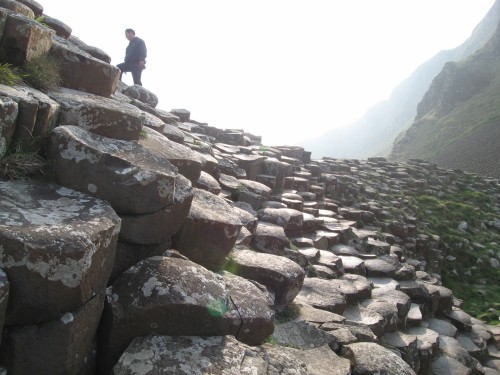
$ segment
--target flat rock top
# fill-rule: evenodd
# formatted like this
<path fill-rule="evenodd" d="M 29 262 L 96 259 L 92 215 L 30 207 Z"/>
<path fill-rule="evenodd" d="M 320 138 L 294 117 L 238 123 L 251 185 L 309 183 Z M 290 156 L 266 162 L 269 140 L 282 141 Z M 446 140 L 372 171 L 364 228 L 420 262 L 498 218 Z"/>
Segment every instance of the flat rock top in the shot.
<path fill-rule="evenodd" d="M 110 223 L 119 224 L 120 220 L 111 207 L 107 202 L 55 184 L 33 181 L 29 182 L 21 181 L 0 181 L 0 232 L 8 230 L 10 234 L 15 234 L 27 240 L 47 236 L 61 236 L 67 234 L 76 236 L 86 231 L 91 231 L 99 228 L 106 220 Z"/>
<path fill-rule="evenodd" d="M 201 189 L 197 188 L 193 189 L 194 195 L 189 216 L 192 218 L 200 219 L 224 223 L 241 226 L 241 221 L 230 205 L 223 199 L 211 193 Z"/>

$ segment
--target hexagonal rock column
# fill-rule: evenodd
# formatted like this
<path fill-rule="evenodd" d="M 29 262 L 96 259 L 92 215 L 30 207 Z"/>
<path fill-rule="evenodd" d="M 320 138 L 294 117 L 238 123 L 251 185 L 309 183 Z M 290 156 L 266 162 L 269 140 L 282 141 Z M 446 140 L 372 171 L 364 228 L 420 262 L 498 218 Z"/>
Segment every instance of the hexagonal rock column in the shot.
<path fill-rule="evenodd" d="M 190 180 L 192 184 L 195 184 L 199 177 L 204 163 L 204 160 L 200 157 L 198 153 L 192 150 L 188 147 L 177 143 L 170 140 L 163 135 L 151 129 L 145 128 L 145 136 L 140 138 L 139 142 L 143 147 L 149 150 L 154 154 L 161 155 L 168 159 L 174 166 L 178 168 L 179 173 L 183 175 Z"/>
<path fill-rule="evenodd" d="M 139 140 L 143 122 L 143 113 L 133 105 L 106 98 L 92 94 L 65 88 L 62 88 L 48 93 L 51 98 L 61 105 L 58 124 L 65 125 L 76 125 L 94 133 L 109 138 L 127 140 Z"/>
<path fill-rule="evenodd" d="M 105 294 L 103 290 L 102 292 L 77 309 L 60 315 L 57 319 L 48 322 L 23 326 L 10 326 L 5 329 L 5 341 L 0 348 L 0 359 L 6 366 L 9 374 L 94 374 L 95 359 L 94 346 L 95 335 L 103 307 Z"/>
<path fill-rule="evenodd" d="M 133 85 L 128 87 L 122 91 L 123 94 L 131 98 L 136 99 L 140 101 L 149 105 L 154 108 L 158 105 L 158 98 L 155 94 L 143 87 L 139 85 Z"/>
<path fill-rule="evenodd" d="M 17 115 L 17 122 L 15 126 L 15 131 L 12 135 L 12 140 L 28 140 L 31 144 L 33 141 L 33 137 L 39 137 L 45 135 L 45 133 L 53 128 L 56 122 L 59 112 L 59 104 L 43 93 L 35 89 L 20 86 L 10 87 L 4 85 L 0 85 L 0 95 L 4 95 L 8 97 L 16 103 L 18 108 Z M 5 127 L 7 127 L 10 121 L 8 116 Z M 2 118 L 1 110 L 0 108 L 0 118 Z M 2 132 L 4 131 L 0 129 L 0 137 Z"/>
<path fill-rule="evenodd" d="M 288 353 L 293 349 L 267 346 L 253 347 L 240 343 L 231 336 L 203 337 L 187 336 L 166 336 L 153 335 L 134 339 L 113 369 L 112 375 L 137 375 L 137 369 L 143 369 L 143 374 L 152 374 L 155 369 L 163 369 L 169 373 L 179 375 L 197 375 L 212 374 L 223 375 L 246 374 L 261 374 L 268 373 L 268 369 L 280 369 L 279 374 L 288 374 L 305 375 L 311 373 L 318 375 L 323 375 L 323 373 L 315 372 L 309 372 L 304 362 L 296 358 L 295 354 L 298 350 Z"/>
<path fill-rule="evenodd" d="M 275 224 L 262 222 L 258 222 L 255 232 L 254 238 L 251 244 L 253 248 L 260 252 L 272 254 L 277 255 L 284 255 L 284 248 L 290 246 L 290 242 L 284 231 L 284 229 L 280 226 Z"/>
<path fill-rule="evenodd" d="M 190 210 L 193 197 L 193 190 L 189 181 L 183 175 L 177 175 L 177 180 L 173 203 L 165 208 L 150 214 L 134 215 L 119 215 L 122 220 L 122 229 L 120 232 L 120 240 L 126 243 L 142 245 L 156 245 L 164 243 L 171 240 L 171 238 L 181 227 Z"/>
<path fill-rule="evenodd" d="M 294 262 L 284 257 L 268 254 L 257 253 L 250 250 L 238 250 L 233 252 L 229 262 L 226 268 L 231 272 L 244 278 L 256 281 L 264 285 L 275 294 L 275 305 L 284 306 L 292 302 L 302 287 L 305 275 L 303 269 Z"/>
<path fill-rule="evenodd" d="M 407 363 L 392 351 L 376 343 L 355 343 L 344 346 L 341 351 L 342 356 L 350 360 L 353 369 L 353 373 L 366 375 L 371 374 L 402 375 L 415 375 L 415 373 Z"/>
<path fill-rule="evenodd" d="M 179 184 L 188 180 L 178 178 L 177 169 L 162 155 L 156 155 L 135 142 L 130 142 L 102 137 L 76 126 L 59 126 L 52 132 L 49 150 L 49 157 L 53 162 L 56 178 L 62 185 L 86 192 L 108 201 L 119 214 L 148 214 L 162 209 L 173 204 L 175 199 L 175 189 L 180 188 Z"/>
<path fill-rule="evenodd" d="M 58 319 L 61 314 L 74 310 L 86 302 L 105 287 L 113 265 L 116 242 L 120 228 L 120 220 L 108 203 L 57 185 L 37 182 L 0 182 L 0 213 L 0 265 L 5 271 L 10 283 L 10 293 L 6 324 L 23 325 Z"/>
<path fill-rule="evenodd" d="M 115 92 L 119 79 L 120 70 L 114 66 L 97 59 L 80 49 L 70 42 L 57 36 L 53 36 L 53 45 L 50 49 L 50 55 L 54 57 L 60 66 L 60 72 L 62 80 L 62 86 L 65 87 L 98 95 L 105 97 L 109 97 Z"/>
<path fill-rule="evenodd" d="M 192 261 L 214 270 L 221 269 L 225 262 L 226 257 L 232 249 L 242 226 L 238 216 L 233 210 L 231 206 L 222 199 L 204 190 L 194 188 L 194 196 L 189 213 L 186 219 L 180 229 L 173 237 L 173 246 Z"/>
<path fill-rule="evenodd" d="M 152 257 L 138 263 L 122 274 L 108 290 L 108 296 L 103 315 L 99 337 L 98 369 L 100 374 L 107 374 L 134 337 L 150 334 L 201 336 L 209 336 L 232 335 L 250 344 L 262 343 L 273 331 L 272 299 L 250 282 L 240 277 L 228 275 L 222 276 L 211 272 L 199 265 L 184 259 L 165 257 Z"/>
<path fill-rule="evenodd" d="M 333 280 L 327 280 L 315 278 L 306 278 L 304 281 L 303 286 L 296 298 L 296 302 L 310 305 L 316 308 L 329 311 L 338 314 L 342 314 L 347 306 L 347 303 L 343 293 L 339 289 L 339 285 L 331 282 Z"/>
<path fill-rule="evenodd" d="M 7 17 L 3 31 L 0 48 L 0 59 L 5 60 L 10 63 L 18 66 L 39 56 L 46 54 L 50 49 L 52 45 L 53 31 L 30 18 L 20 14 L 10 13 Z M 25 8 L 33 14 L 30 9 L 15 1 L 10 2 L 16 4 Z"/>
<path fill-rule="evenodd" d="M 259 220 L 276 224 L 282 226 L 287 234 L 300 234 L 302 230 L 303 222 L 303 213 L 297 210 L 286 208 L 265 208 L 258 211 L 258 216 Z"/>

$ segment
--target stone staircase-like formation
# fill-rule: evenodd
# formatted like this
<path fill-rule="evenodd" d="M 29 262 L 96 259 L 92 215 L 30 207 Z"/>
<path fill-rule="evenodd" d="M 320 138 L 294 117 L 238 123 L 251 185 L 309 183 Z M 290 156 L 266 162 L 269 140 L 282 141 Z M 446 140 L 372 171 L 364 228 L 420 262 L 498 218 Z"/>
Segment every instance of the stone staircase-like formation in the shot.
<path fill-rule="evenodd" d="M 23 50 L 33 45 L 33 38 L 44 38 L 37 54 L 49 53 L 64 62 L 63 88 L 44 93 L 29 87 L 0 85 L 0 145 L 26 141 L 28 136 L 49 134 L 44 145 L 52 174 L 39 179 L 0 181 L 0 342 L 0 362 L 8 374 L 439 374 L 499 374 L 500 364 L 498 345 L 500 330 L 464 313 L 462 301 L 440 282 L 439 270 L 440 238 L 424 235 L 417 220 L 393 214 L 408 204 L 399 194 L 425 193 L 432 196 L 455 191 L 466 185 L 500 198 L 499 181 L 443 169 L 417 159 L 401 165 L 377 157 L 366 160 L 310 159 L 310 153 L 297 146 L 263 147 L 261 139 L 240 129 L 221 129 L 193 120 L 186 109 L 167 111 L 155 108 L 159 99 L 145 88 L 118 83 L 118 73 L 101 52 L 74 38 L 66 25 L 47 16 L 59 36 L 29 18 L 44 13 L 34 1 L 0 0 L 0 51 L 14 49 L 16 58 L 30 58 Z M 16 21 L 37 32 L 22 35 Z M 500 229 L 500 221 L 489 222 L 492 231 Z M 6 149 L 0 149 L 0 159 L 6 156 Z"/>

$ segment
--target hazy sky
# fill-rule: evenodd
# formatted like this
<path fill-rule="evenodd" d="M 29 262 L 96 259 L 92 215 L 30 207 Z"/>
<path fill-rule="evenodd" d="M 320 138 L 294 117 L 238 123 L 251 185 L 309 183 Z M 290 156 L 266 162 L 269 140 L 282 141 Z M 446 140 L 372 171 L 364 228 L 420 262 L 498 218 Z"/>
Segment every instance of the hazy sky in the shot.
<path fill-rule="evenodd" d="M 145 87 L 159 96 L 161 109 L 184 108 L 190 110 L 192 118 L 220 128 L 238 128 L 262 137 L 265 145 L 293 144 L 315 132 L 354 122 L 371 106 L 387 98 L 393 89 L 420 65 L 441 50 L 454 48 L 465 41 L 493 4 L 494 0 L 282 0 L 82 0 L 76 1 L 38 0 L 44 7 L 47 15 L 57 18 L 72 27 L 74 35 L 91 45 L 101 48 L 112 57 L 112 64 L 122 63 L 127 42 L 124 36 L 124 28 L 134 28 L 137 36 L 144 39 L 148 48 L 148 62 L 142 80 Z M 126 74 L 123 81 L 132 85 L 131 74 Z"/>

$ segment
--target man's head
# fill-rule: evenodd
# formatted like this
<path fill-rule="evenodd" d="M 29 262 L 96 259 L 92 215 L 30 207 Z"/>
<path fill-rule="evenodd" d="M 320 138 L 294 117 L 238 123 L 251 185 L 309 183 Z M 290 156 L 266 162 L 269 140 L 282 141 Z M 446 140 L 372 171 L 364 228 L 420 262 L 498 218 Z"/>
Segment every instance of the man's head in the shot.
<path fill-rule="evenodd" d="M 133 39 L 135 36 L 135 31 L 132 29 L 126 29 L 125 31 L 125 35 L 126 37 L 129 41 Z"/>

